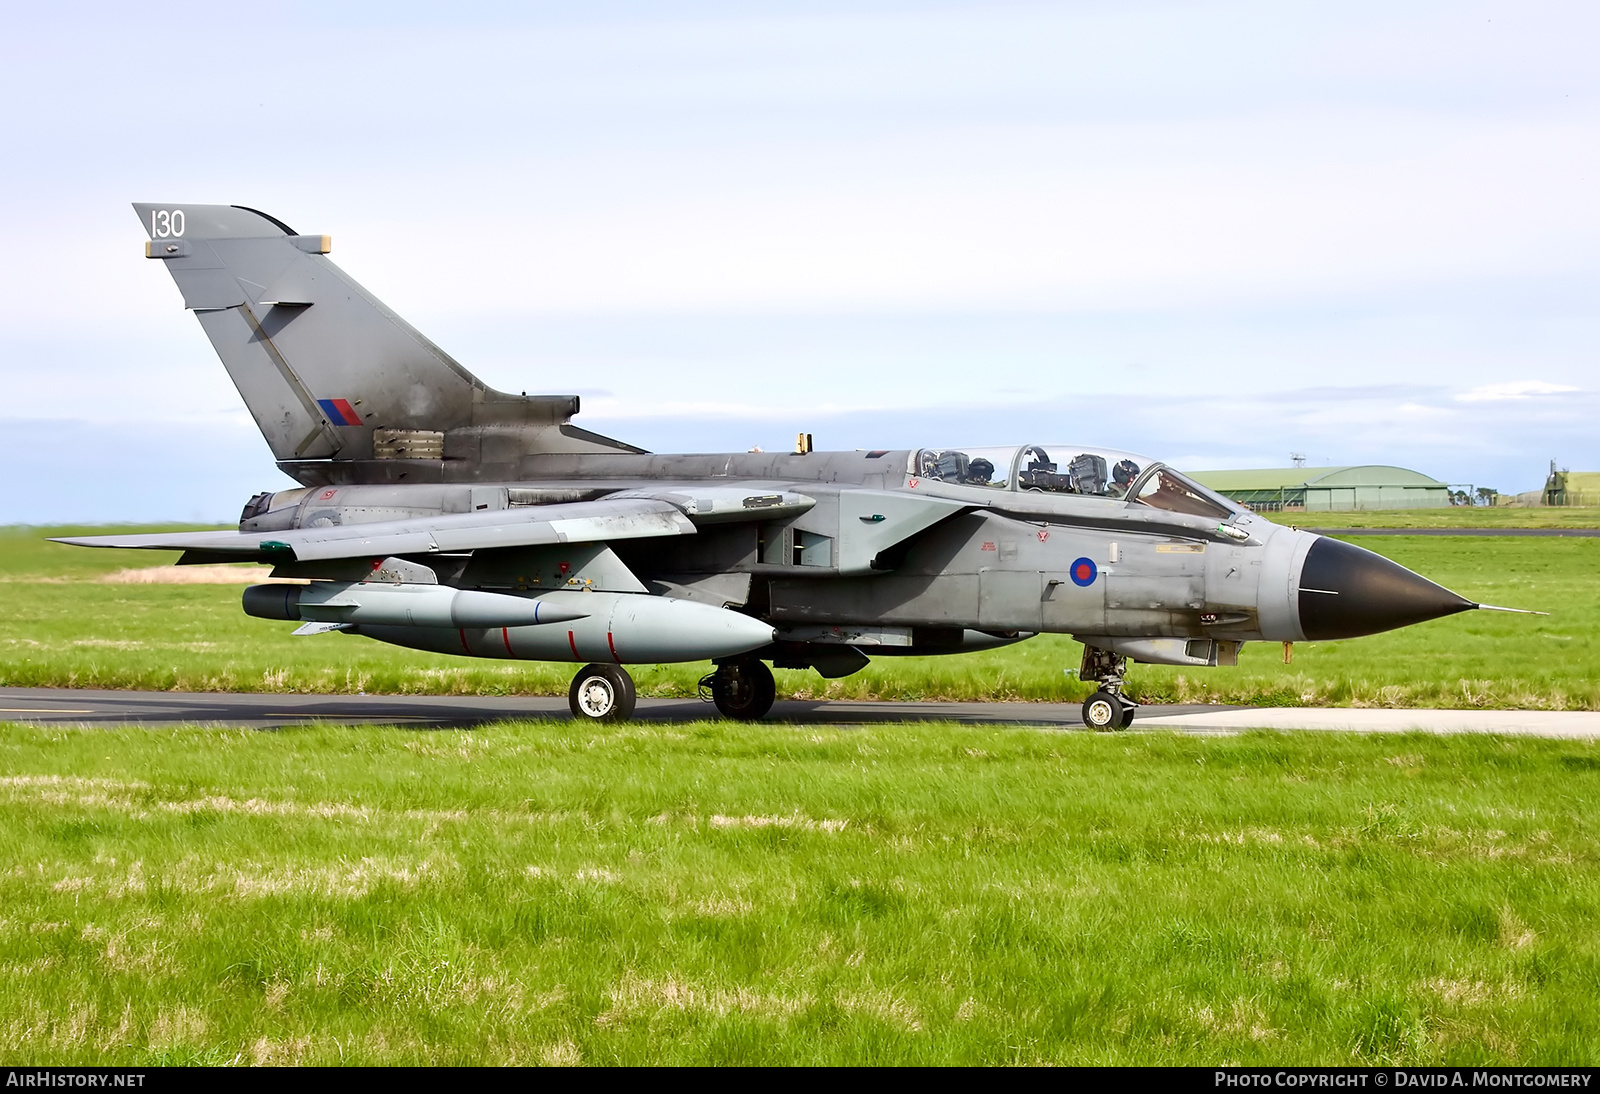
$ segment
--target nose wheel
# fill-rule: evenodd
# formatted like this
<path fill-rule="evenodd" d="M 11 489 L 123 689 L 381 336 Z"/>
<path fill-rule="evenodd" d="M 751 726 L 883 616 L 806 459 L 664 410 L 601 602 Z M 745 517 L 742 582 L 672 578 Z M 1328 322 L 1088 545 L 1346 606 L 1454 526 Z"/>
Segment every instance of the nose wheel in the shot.
<path fill-rule="evenodd" d="M 575 677 L 569 690 L 569 705 L 574 717 L 599 722 L 622 722 L 631 718 L 636 705 L 636 689 L 630 675 L 618 665 L 591 664 L 584 667 Z"/>
<path fill-rule="evenodd" d="M 1082 706 L 1082 716 L 1084 724 L 1095 731 L 1111 731 L 1125 729 L 1131 724 L 1136 705 L 1109 691 L 1101 690 L 1095 692 Z"/>
<path fill-rule="evenodd" d="M 1130 726 L 1138 705 L 1121 695 L 1126 667 L 1126 657 L 1099 648 L 1085 645 L 1080 679 L 1096 680 L 1101 686 L 1082 706 L 1082 718 L 1085 725 L 1098 732 L 1121 730 Z"/>

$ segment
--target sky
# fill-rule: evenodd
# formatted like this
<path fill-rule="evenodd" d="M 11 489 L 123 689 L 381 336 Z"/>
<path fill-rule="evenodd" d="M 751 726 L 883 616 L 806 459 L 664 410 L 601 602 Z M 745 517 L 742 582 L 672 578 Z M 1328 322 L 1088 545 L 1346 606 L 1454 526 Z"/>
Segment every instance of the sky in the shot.
<path fill-rule="evenodd" d="M 0 522 L 232 521 L 249 494 L 288 485 L 167 273 L 141 257 L 144 235 L 130 202 L 246 204 L 333 241 L 333 260 L 493 387 L 583 396 L 579 425 L 658 451 L 785 450 L 803 429 L 821 449 L 1059 442 L 1132 449 L 1192 470 L 1384 462 L 1507 493 L 1540 487 L 1549 466 L 1600 469 L 1600 202 L 1600 68 L 1591 63 L 1600 7 L 1583 3 L 1415 2 L 724 3 L 503 4 L 6 5 L 0 14 L 8 61 L 0 70 L 0 196 L 13 227 L 0 275 Z"/>

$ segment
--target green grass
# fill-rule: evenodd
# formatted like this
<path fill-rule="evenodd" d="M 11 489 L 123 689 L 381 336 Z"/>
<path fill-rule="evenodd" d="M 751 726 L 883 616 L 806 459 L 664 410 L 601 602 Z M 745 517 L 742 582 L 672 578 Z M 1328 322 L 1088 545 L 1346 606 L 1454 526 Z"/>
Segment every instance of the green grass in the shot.
<path fill-rule="evenodd" d="M 1600 871 L 1600 747 L 1584 742 L 1462 737 L 1092 735 L 930 724 L 855 730 L 710 724 L 614 728 L 542 723 L 453 732 L 324 727 L 270 733 L 1 728 L 0 1053 L 12 1065 L 211 1063 L 788 1063 L 1585 1064 L 1600 1056 Z"/>
<path fill-rule="evenodd" d="M 215 530 L 217 526 L 185 525 L 96 525 L 40 526 L 14 525 L 0 527 L 0 581 L 51 579 L 60 580 L 90 580 L 127 568 L 142 568 L 174 563 L 178 552 L 139 550 L 92 549 L 49 542 L 52 537 L 151 533 L 196 530 Z"/>
<path fill-rule="evenodd" d="M 1474 507 L 1447 507 L 1435 509 L 1338 511 L 1262 512 L 1262 516 L 1278 523 L 1306 528 L 1389 528 L 1412 529 L 1461 528 L 1600 528 L 1600 507 L 1546 508 Z"/>
<path fill-rule="evenodd" d="M 572 674 L 570 665 L 472 660 L 406 651 L 343 635 L 291 638 L 292 625 L 251 619 L 240 612 L 237 586 L 100 585 L 96 577 L 125 567 L 159 565 L 169 557 L 153 552 L 90 551 L 43 542 L 64 529 L 11 529 L 0 535 L 0 685 L 212 690 L 466 694 L 564 694 Z M 1134 666 L 1129 693 L 1143 701 L 1583 709 L 1600 709 L 1600 539 L 1363 537 L 1360 542 L 1476 600 L 1551 612 L 1548 618 L 1477 612 L 1363 639 L 1297 645 L 1293 665 L 1284 665 L 1276 644 L 1246 645 L 1238 668 L 1195 670 Z M 1091 688 L 1063 672 L 1077 669 L 1081 648 L 1065 636 L 1043 636 L 1007 649 L 958 657 L 878 660 L 857 676 L 826 682 L 811 672 L 778 672 L 781 693 L 798 698 L 1003 699 L 1081 701 Z M 635 667 L 642 695 L 689 695 L 708 664 Z"/>

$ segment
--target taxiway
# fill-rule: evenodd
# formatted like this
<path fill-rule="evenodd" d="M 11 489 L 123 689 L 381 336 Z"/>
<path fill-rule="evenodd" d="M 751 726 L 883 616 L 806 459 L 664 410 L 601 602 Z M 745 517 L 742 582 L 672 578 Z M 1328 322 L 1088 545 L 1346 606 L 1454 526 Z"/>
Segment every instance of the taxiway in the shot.
<path fill-rule="evenodd" d="M 562 697 L 513 697 L 200 693 L 0 688 L 0 721 L 109 727 L 191 724 L 266 730 L 316 722 L 432 728 L 462 728 L 510 720 L 565 721 L 572 717 Z M 1573 739 L 1600 739 L 1600 712 L 1333 708 L 1262 708 L 1203 705 L 1152 705 L 1138 708 L 1133 729 L 1168 729 L 1199 734 L 1235 733 L 1257 728 L 1284 731 L 1486 733 Z M 773 723 L 850 725 L 937 721 L 977 725 L 1009 725 L 1082 730 L 1079 704 L 997 702 L 785 701 L 777 702 L 767 720 Z M 641 722 L 679 723 L 718 718 L 712 704 L 694 699 L 640 699 L 634 719 Z"/>

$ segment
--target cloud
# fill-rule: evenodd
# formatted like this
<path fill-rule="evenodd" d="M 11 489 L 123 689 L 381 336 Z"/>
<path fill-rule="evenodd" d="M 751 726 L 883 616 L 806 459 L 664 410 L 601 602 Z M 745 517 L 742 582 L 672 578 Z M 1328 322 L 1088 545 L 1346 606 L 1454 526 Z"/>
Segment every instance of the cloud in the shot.
<path fill-rule="evenodd" d="M 1330 463 L 1400 462 L 1446 478 L 1538 486 L 1550 459 L 1600 467 L 1600 390 L 1590 379 L 1600 338 L 1600 204 L 1600 68 L 1589 62 L 1600 6 L 1534 0 L 1484 13 L 1455 3 L 1263 6 L 1259 0 L 976 5 L 952 0 L 684 0 L 677 5 L 420 4 L 289 0 L 290 21 L 323 48 L 286 52 L 258 34 L 253 11 L 157 0 L 155 6 L 11 5 L 0 17 L 11 50 L 0 87 L 29 107 L 0 117 L 0 141 L 20 167 L 0 177 L 0 198 L 50 239 L 0 270 L 0 412 L 32 424 L 0 423 L 21 464 L 0 485 L 0 519 L 226 516 L 279 476 L 227 377 L 160 264 L 145 261 L 129 199 L 158 196 L 244 202 L 336 240 L 335 259 L 369 290 L 496 388 L 584 395 L 583 425 L 662 451 L 785 448 L 802 428 L 823 448 L 1064 439 L 1193 457 L 1193 466 L 1282 466 L 1293 450 Z M 125 49 L 155 11 L 168 51 L 208 58 L 226 40 L 229 95 L 191 95 L 194 73 Z M 186 139 L 149 156 L 149 120 L 184 102 Z M 262 159 L 258 133 L 278 117 L 297 118 L 297 154 Z"/>
<path fill-rule="evenodd" d="M 1454 397 L 1460 402 L 1487 402 L 1522 400 L 1579 391 L 1577 387 L 1536 380 L 1484 384 Z"/>

